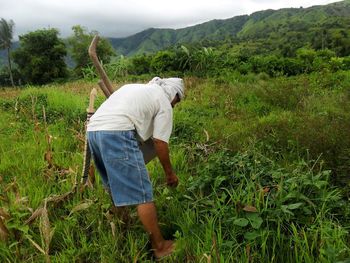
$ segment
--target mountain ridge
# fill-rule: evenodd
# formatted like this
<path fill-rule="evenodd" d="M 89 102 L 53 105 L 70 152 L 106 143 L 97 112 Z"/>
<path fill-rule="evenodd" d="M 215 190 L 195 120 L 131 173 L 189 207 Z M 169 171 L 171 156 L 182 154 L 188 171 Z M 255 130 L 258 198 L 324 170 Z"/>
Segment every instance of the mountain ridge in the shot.
<path fill-rule="evenodd" d="M 345 18 L 350 17 L 350 1 L 341 1 L 325 5 L 318 5 L 305 8 L 284 8 L 276 10 L 270 9 L 258 11 L 248 15 L 242 15 L 236 16 L 226 19 L 216 19 L 192 26 L 178 29 L 151 28 L 137 33 L 128 37 L 120 38 L 109 38 L 113 46 L 120 54 L 127 55 L 131 55 L 155 52 L 177 44 L 193 43 L 207 40 L 210 41 L 221 41 L 227 38 L 237 38 L 241 40 L 248 39 L 256 39 L 263 38 L 267 34 L 271 34 L 273 30 L 279 30 L 283 34 L 288 31 L 294 31 L 298 32 L 307 31 L 309 28 L 318 26 L 324 21 L 333 19 L 334 17 L 341 18 Z M 279 24 L 279 28 L 275 27 L 275 23 Z M 270 30 L 266 27 L 272 26 Z M 287 24 L 291 21 L 291 25 Z"/>

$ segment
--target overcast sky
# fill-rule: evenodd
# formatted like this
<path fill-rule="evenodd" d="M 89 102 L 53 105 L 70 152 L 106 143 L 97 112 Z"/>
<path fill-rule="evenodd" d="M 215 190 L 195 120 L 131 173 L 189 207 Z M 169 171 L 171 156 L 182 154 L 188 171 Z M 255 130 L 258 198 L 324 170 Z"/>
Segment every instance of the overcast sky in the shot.
<path fill-rule="evenodd" d="M 59 0 L 0 0 L 0 18 L 11 19 L 15 22 L 15 38 L 20 35 L 39 29 L 48 28 L 57 28 L 63 38 L 72 34 L 72 26 L 77 25 L 81 25 L 88 29 L 88 31 L 97 30 L 102 36 L 109 37 L 123 37 L 131 35 L 151 27 L 160 28 L 181 28 L 205 22 L 214 19 L 225 19 L 239 15 L 250 14 L 256 11 L 289 7 L 307 7 L 315 5 L 322 5 L 338 1 L 326 0 L 170 0 Z"/>

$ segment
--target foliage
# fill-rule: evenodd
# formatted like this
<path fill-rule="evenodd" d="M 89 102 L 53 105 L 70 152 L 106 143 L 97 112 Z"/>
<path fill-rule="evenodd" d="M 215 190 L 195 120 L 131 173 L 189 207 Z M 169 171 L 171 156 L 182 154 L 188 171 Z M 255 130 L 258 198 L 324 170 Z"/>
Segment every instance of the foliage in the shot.
<path fill-rule="evenodd" d="M 185 78 L 187 90 L 186 99 L 174 109 L 174 129 L 171 141 L 171 158 L 180 181 L 178 188 L 173 190 L 165 187 L 163 171 L 159 162 L 153 160 L 148 167 L 154 187 L 154 194 L 161 226 L 166 238 L 176 238 L 178 251 L 168 259 L 172 262 L 283 262 L 345 262 L 350 256 L 348 233 L 350 210 L 347 204 L 350 193 L 348 174 L 350 165 L 349 154 L 350 115 L 348 89 L 350 81 L 349 72 L 335 72 L 324 72 L 294 77 L 268 77 L 254 74 L 240 75 L 236 73 L 209 79 Z M 104 191 L 97 176 L 94 186 L 81 192 L 74 189 L 80 175 L 84 137 L 83 123 L 89 92 L 93 85 L 85 82 L 27 88 L 16 91 L 16 96 L 11 88 L 1 92 L 0 110 L 3 117 L 0 122 L 0 178 L 1 230 L 7 229 L 6 241 L 0 241 L 0 259 L 5 262 L 59 261 L 63 262 L 84 261 L 153 262 L 147 244 L 147 236 L 138 220 L 136 211 L 131 207 L 129 221 L 122 222 L 113 212 L 108 194 Z M 101 94 L 98 98 L 98 105 L 104 100 Z"/>
<path fill-rule="evenodd" d="M 58 90 L 50 89 L 46 92 L 42 92 L 34 88 L 28 88 L 19 98 L 15 101 L 17 114 L 18 118 L 25 120 L 31 119 L 34 121 L 43 121 L 44 116 L 42 111 L 45 110 L 45 121 L 49 124 L 56 122 L 57 120 L 64 119 L 68 124 L 79 123 L 83 123 L 85 118 L 86 118 L 85 113 L 80 110 L 83 108 L 83 103 L 75 96 L 71 96 L 67 97 L 65 93 Z"/>
<path fill-rule="evenodd" d="M 25 82 L 36 84 L 44 84 L 59 79 L 65 78 L 67 75 L 66 65 L 64 61 L 64 57 L 66 54 L 66 49 L 64 43 L 58 37 L 58 31 L 55 29 L 42 29 L 20 36 L 20 47 L 13 52 L 14 61 L 17 65 L 19 71 Z"/>
<path fill-rule="evenodd" d="M 12 20 L 6 21 L 5 19 L 1 18 L 0 23 L 0 50 L 2 49 L 6 49 L 7 51 L 8 68 L 11 84 L 13 86 L 14 86 L 14 82 L 12 74 L 12 68 L 11 63 L 10 50 L 12 43 L 13 35 L 14 23 Z"/>
<path fill-rule="evenodd" d="M 105 69 L 107 70 L 107 74 L 113 79 L 117 79 L 119 77 L 127 77 L 129 73 L 129 70 L 131 62 L 127 58 L 122 55 L 116 59 L 114 59 L 111 63 L 107 64 L 109 66 Z"/>
<path fill-rule="evenodd" d="M 75 71 L 79 76 L 83 76 L 83 69 L 92 65 L 91 61 L 88 54 L 88 49 L 91 42 L 94 36 L 99 33 L 95 31 L 87 32 L 88 30 L 78 25 L 72 27 L 73 32 L 74 32 L 72 36 L 68 38 L 68 42 L 70 53 L 72 57 L 75 62 Z M 103 37 L 99 42 L 97 49 L 97 54 L 99 55 L 99 59 L 104 63 L 109 63 L 111 58 L 114 54 L 113 48 L 109 42 Z"/>
<path fill-rule="evenodd" d="M 2 67 L 0 67 L 0 86 L 5 87 L 13 86 L 12 85 L 11 80 L 11 76 L 9 72 L 8 67 L 4 66 Z M 20 74 L 16 68 L 15 68 L 13 69 L 12 70 L 12 77 L 13 81 L 19 85 L 21 85 L 20 78 L 21 80 L 21 76 Z"/>
<path fill-rule="evenodd" d="M 151 56 L 143 55 L 138 55 L 140 56 L 135 56 L 130 59 L 131 66 L 130 67 L 130 73 L 132 74 L 139 75 L 143 74 L 148 73 L 150 72 Z"/>
<path fill-rule="evenodd" d="M 158 74 L 162 72 L 172 71 L 176 69 L 174 66 L 174 62 L 175 58 L 176 58 L 174 53 L 169 51 L 158 51 L 153 57 L 152 55 L 152 59 L 150 63 L 151 70 Z"/>
<path fill-rule="evenodd" d="M 12 43 L 14 24 L 13 20 L 6 21 L 4 18 L 1 18 L 0 23 L 0 49 L 7 49 L 11 47 Z"/>
<path fill-rule="evenodd" d="M 182 45 L 158 52 L 154 54 L 133 56 L 132 58 L 122 57 L 114 62 L 105 65 L 110 77 L 115 80 L 131 75 L 154 74 L 159 75 L 165 73 L 169 75 L 181 75 L 186 74 L 199 77 L 207 77 L 226 78 L 227 71 L 231 76 L 235 72 L 246 75 L 251 73 L 258 74 L 265 74 L 270 77 L 289 76 L 293 76 L 315 72 L 334 72 L 350 69 L 349 57 L 337 57 L 334 51 L 327 49 L 317 51 L 311 48 L 304 47 L 296 50 L 296 57 L 285 57 L 278 55 L 255 55 L 246 48 L 230 53 L 220 47 L 215 48 L 213 47 L 209 48 L 192 45 Z M 87 79 L 96 78 L 93 67 L 86 67 L 83 71 Z"/>

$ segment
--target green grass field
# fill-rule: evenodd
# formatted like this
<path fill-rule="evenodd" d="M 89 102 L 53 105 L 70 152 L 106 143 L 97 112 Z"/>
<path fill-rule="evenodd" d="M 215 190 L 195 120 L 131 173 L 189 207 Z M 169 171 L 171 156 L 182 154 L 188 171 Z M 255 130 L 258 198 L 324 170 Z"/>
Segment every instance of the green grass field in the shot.
<path fill-rule="evenodd" d="M 157 160 L 151 162 L 148 167 L 154 188 L 155 201 L 162 230 L 166 237 L 177 239 L 177 252 L 163 262 L 350 262 L 350 208 L 349 204 L 350 192 L 350 72 L 318 73 L 290 78 L 269 78 L 263 75 L 232 75 L 218 79 L 186 78 L 186 99 L 175 108 L 174 130 L 170 144 L 172 161 L 181 182 L 176 189 L 166 188 L 162 167 Z M 131 207 L 129 219 L 123 220 L 114 214 L 110 198 L 103 190 L 96 172 L 96 183 L 83 190 L 79 185 L 83 160 L 84 124 L 90 89 L 98 85 L 86 82 L 75 82 L 66 84 L 18 89 L 3 89 L 0 94 L 0 262 L 153 262 L 147 236 L 138 220 L 135 208 Z M 105 99 L 100 92 L 96 106 Z"/>

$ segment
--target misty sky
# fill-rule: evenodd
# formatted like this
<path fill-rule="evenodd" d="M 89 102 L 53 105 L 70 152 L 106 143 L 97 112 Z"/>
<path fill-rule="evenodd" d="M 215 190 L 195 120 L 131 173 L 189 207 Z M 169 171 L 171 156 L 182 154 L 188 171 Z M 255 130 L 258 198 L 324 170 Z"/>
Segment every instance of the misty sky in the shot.
<path fill-rule="evenodd" d="M 81 25 L 88 29 L 88 31 L 97 30 L 102 36 L 109 37 L 123 37 L 131 35 L 151 27 L 160 28 L 181 28 L 205 22 L 214 19 L 225 19 L 239 15 L 250 14 L 253 12 L 268 9 L 276 9 L 288 7 L 307 7 L 315 5 L 322 5 L 338 1 L 332 0 L 237 0 L 130 0 L 0 0 L 0 18 L 11 19 L 15 22 L 15 39 L 19 35 L 27 33 L 38 29 L 49 28 L 56 28 L 59 30 L 61 37 L 66 37 L 72 34 L 72 26 L 77 25 Z"/>

